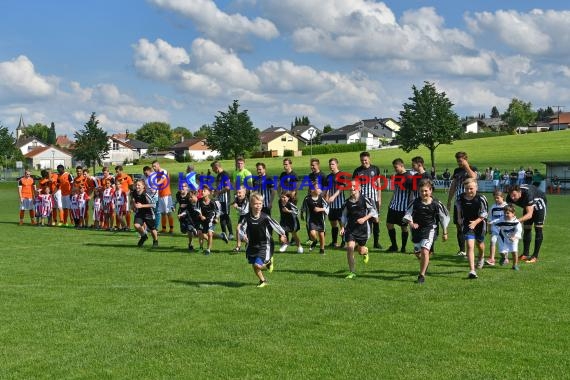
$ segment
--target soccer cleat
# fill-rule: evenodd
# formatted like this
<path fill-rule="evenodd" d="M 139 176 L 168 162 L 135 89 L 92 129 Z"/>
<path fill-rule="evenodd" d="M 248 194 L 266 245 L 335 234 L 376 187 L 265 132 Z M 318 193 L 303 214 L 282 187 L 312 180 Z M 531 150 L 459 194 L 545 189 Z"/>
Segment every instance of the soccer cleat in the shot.
<path fill-rule="evenodd" d="M 489 266 L 495 266 L 495 260 L 494 260 L 488 259 L 490 260 L 486 260 L 485 263 L 486 264 Z"/>
<path fill-rule="evenodd" d="M 519 271 L 519 266 L 517 265 L 513 265 L 512 268 L 513 270 L 518 271 Z"/>
<path fill-rule="evenodd" d="M 374 249 L 378 249 L 382 250 L 383 249 L 381 245 L 382 244 L 377 243 L 376 242 L 373 246 Z"/>
<path fill-rule="evenodd" d="M 318 240 L 313 240 L 315 241 L 311 241 L 310 248 L 309 250 L 312 251 L 316 246 L 318 242 L 316 241 Z"/>
<path fill-rule="evenodd" d="M 241 246 L 236 246 L 233 250 L 233 252 L 237 252 L 236 253 L 241 251 Z"/>
<path fill-rule="evenodd" d="M 530 257 L 523 254 L 524 255 L 520 255 L 519 257 L 519 261 L 525 261 L 529 259 L 530 259 Z"/>
<path fill-rule="evenodd" d="M 393 245 L 391 246 L 387 249 L 386 250 L 385 252 L 389 253 L 398 252 L 398 247 Z"/>
<path fill-rule="evenodd" d="M 477 279 L 478 277 L 476 273 L 477 272 L 471 271 L 473 272 L 469 272 L 468 277 L 468 279 Z"/>
<path fill-rule="evenodd" d="M 420 274 L 419 276 L 418 274 L 417 283 L 421 285 L 422 284 L 424 284 L 425 280 L 425 276 L 424 276 Z"/>
<path fill-rule="evenodd" d="M 406 253 L 406 249 L 407 248 L 403 247 L 400 249 L 400 253 L 406 254 L 407 252 Z"/>
<path fill-rule="evenodd" d="M 461 257 L 466 257 L 466 253 L 463 251 L 458 251 L 456 255 L 456 256 Z"/>
<path fill-rule="evenodd" d="M 364 255 L 363 256 L 363 263 L 366 264 L 369 262 L 369 256 L 370 255 L 366 254 Z"/>
<path fill-rule="evenodd" d="M 483 268 L 485 263 L 484 259 L 480 259 L 479 261 L 478 259 L 477 267 L 478 269 L 482 269 Z"/>
<path fill-rule="evenodd" d="M 356 273 L 352 272 L 351 272 L 344 278 L 347 279 L 355 279 L 356 277 Z"/>
<path fill-rule="evenodd" d="M 145 242 L 148 238 L 149 237 L 145 234 L 146 235 L 141 236 L 137 244 L 138 247 L 142 247 Z"/>
<path fill-rule="evenodd" d="M 160 231 L 161 234 L 165 234 L 166 232 L 166 228 L 162 228 Z"/>
<path fill-rule="evenodd" d="M 322 247 L 319 251 L 320 256 L 321 255 L 325 255 L 325 251 Z"/>
<path fill-rule="evenodd" d="M 287 250 L 288 246 L 288 244 L 286 243 L 284 244 L 280 247 L 279 252 L 283 253 L 284 252 Z"/>
<path fill-rule="evenodd" d="M 153 240 L 152 248 L 158 248 L 158 240 Z"/>
<path fill-rule="evenodd" d="M 229 240 L 225 232 L 221 232 L 220 235 L 220 237 L 226 244 L 229 243 Z"/>
<path fill-rule="evenodd" d="M 302 254 L 304 251 L 303 247 L 301 246 L 299 246 L 297 250 L 297 253 Z"/>
<path fill-rule="evenodd" d="M 536 257 L 535 256 L 531 256 L 528 260 L 524 261 L 527 263 L 536 263 L 538 261 Z"/>
<path fill-rule="evenodd" d="M 270 259 L 266 264 L 266 266 L 268 270 L 269 273 L 272 273 L 274 270 L 274 264 L 273 259 Z"/>
<path fill-rule="evenodd" d="M 228 237 L 229 240 L 234 240 L 234 235 L 230 233 Z"/>
<path fill-rule="evenodd" d="M 258 288 L 262 288 L 266 286 L 267 286 L 267 281 L 260 281 L 256 287 Z"/>
<path fill-rule="evenodd" d="M 194 252 L 194 248 L 193 245 L 189 244 L 188 247 L 188 251 L 190 252 Z"/>
<path fill-rule="evenodd" d="M 205 249 L 204 251 L 204 255 L 208 256 L 208 255 L 212 254 L 211 253 L 210 249 Z"/>

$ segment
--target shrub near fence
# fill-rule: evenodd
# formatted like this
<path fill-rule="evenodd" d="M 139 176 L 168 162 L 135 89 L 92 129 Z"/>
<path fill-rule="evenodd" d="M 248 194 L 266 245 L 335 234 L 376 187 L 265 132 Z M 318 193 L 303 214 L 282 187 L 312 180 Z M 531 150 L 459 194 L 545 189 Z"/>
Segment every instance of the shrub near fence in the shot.
<path fill-rule="evenodd" d="M 366 143 L 352 143 L 350 144 L 340 144 L 320 145 L 316 145 L 312 147 L 312 155 L 321 154 L 337 153 L 346 152 L 360 152 L 366 150 Z M 311 155 L 311 146 L 307 146 L 302 149 L 303 155 Z"/>

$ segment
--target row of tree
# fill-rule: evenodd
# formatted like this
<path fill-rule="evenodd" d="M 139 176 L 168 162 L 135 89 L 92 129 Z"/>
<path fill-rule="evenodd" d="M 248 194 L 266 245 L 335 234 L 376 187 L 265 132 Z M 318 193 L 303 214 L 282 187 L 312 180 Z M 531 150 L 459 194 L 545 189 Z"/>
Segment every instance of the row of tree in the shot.
<path fill-rule="evenodd" d="M 164 122 L 150 122 L 145 124 L 133 134 L 127 136 L 148 143 L 152 149 L 167 149 L 184 139 L 195 138 L 205 138 L 210 149 L 219 151 L 223 159 L 235 158 L 247 152 L 258 150 L 260 146 L 259 129 L 254 127 L 247 110 L 239 110 L 239 100 L 234 100 L 226 111 L 219 111 L 211 125 L 202 125 L 199 130 L 192 132 L 183 127 L 171 128 L 169 124 Z M 444 92 L 438 92 L 434 84 L 425 81 L 421 90 L 414 85 L 408 103 L 404 103 L 400 116 L 401 128 L 397 136 L 401 149 L 408 152 L 422 145 L 430 149 L 431 163 L 435 168 L 435 151 L 440 144 L 449 144 L 460 138 L 463 132 L 460 119 L 453 109 L 453 105 Z M 109 151 L 108 135 L 100 126 L 94 112 L 82 130 L 75 133 L 74 157 L 89 166 L 100 164 Z M 527 125 L 537 120 L 545 120 L 554 114 L 552 108 L 533 110 L 530 102 L 524 102 L 518 99 L 513 99 L 505 113 L 501 115 L 495 106 L 491 111 L 491 117 L 500 117 L 506 122 L 508 131 L 513 132 L 517 127 Z M 37 123 L 25 128 L 24 136 L 34 136 L 51 144 L 55 143 L 56 136 L 54 122 L 50 127 Z M 4 159 L 17 157 L 19 150 L 10 148 L 14 146 L 14 140 L 6 128 L 0 126 L 0 148 L 4 154 Z M 311 125 L 308 116 L 295 117 L 290 126 Z M 325 133 L 333 129 L 328 124 L 323 131 Z M 318 138 L 313 142 L 318 144 Z"/>

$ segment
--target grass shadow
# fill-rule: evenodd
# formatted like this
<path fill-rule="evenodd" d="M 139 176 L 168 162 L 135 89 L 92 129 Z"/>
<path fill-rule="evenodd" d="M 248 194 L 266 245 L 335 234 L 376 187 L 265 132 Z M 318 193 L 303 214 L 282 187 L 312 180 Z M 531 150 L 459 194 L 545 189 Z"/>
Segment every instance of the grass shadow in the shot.
<path fill-rule="evenodd" d="M 170 283 L 172 283 L 200 288 L 201 287 L 206 287 L 219 286 L 233 288 L 238 288 L 246 286 L 251 286 L 251 283 L 247 283 L 232 281 L 201 281 L 179 280 L 169 280 Z"/>

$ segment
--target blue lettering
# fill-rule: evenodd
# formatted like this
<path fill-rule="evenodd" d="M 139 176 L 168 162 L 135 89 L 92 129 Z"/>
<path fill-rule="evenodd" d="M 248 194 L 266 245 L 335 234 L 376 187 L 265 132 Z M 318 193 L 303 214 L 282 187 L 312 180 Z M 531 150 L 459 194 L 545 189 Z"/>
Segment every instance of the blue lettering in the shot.
<path fill-rule="evenodd" d="M 249 175 L 244 178 L 244 184 L 243 184 L 246 190 L 254 191 L 256 190 L 255 186 L 251 185 L 251 187 L 249 184 L 251 180 L 255 177 L 252 175 Z M 258 176 L 254 176 L 256 177 Z"/>
<path fill-rule="evenodd" d="M 314 187 L 311 180 L 308 176 L 303 176 L 301 183 L 299 187 L 299 191 L 303 190 L 305 187 L 306 185 L 310 190 L 314 190 Z"/>
<path fill-rule="evenodd" d="M 203 188 L 206 184 L 211 189 L 215 188 L 214 187 L 215 178 L 213 176 L 205 175 L 204 176 L 200 176 L 200 189 L 204 189 Z"/>

